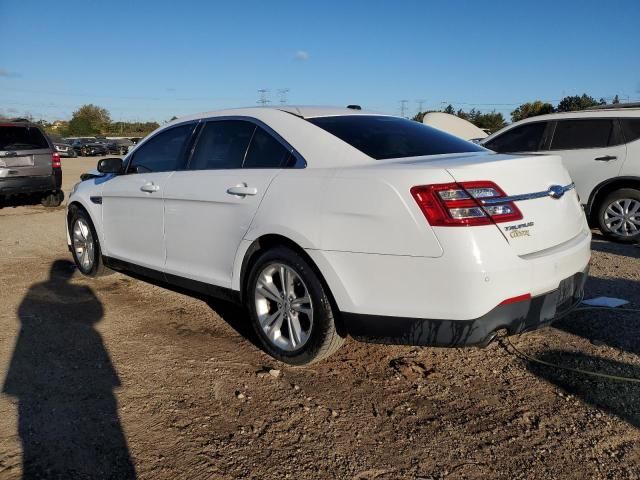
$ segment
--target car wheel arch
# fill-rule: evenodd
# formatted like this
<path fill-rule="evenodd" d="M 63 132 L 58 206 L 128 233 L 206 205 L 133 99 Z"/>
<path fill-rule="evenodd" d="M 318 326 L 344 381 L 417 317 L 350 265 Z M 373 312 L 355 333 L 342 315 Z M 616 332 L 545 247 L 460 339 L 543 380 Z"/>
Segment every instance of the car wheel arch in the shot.
<path fill-rule="evenodd" d="M 67 211 L 67 218 L 66 218 L 68 237 L 70 240 L 71 227 L 72 209 L 75 208 L 80 209 L 86 213 L 89 217 L 92 223 L 94 228 L 98 234 L 98 239 L 102 245 L 103 238 L 102 237 L 102 231 L 98 228 L 100 223 L 97 223 L 94 216 L 91 211 L 91 209 L 86 207 L 81 201 L 75 200 L 68 204 Z"/>
<path fill-rule="evenodd" d="M 634 176 L 622 176 L 609 179 L 602 182 L 593 189 L 586 205 L 585 212 L 591 226 L 597 225 L 597 219 L 598 205 L 607 195 L 616 190 L 624 188 L 632 188 L 640 191 L 640 177 Z"/>
<path fill-rule="evenodd" d="M 242 260 L 242 264 L 240 270 L 240 300 L 244 303 L 247 296 L 248 282 L 249 273 L 253 264 L 258 258 L 260 253 L 273 248 L 280 247 L 285 247 L 292 250 L 304 258 L 309 264 L 320 281 L 326 291 L 335 315 L 336 327 L 342 335 L 345 331 L 340 315 L 340 311 L 332 291 L 321 270 L 305 249 L 289 238 L 279 234 L 266 234 L 254 240 L 246 251 Z"/>

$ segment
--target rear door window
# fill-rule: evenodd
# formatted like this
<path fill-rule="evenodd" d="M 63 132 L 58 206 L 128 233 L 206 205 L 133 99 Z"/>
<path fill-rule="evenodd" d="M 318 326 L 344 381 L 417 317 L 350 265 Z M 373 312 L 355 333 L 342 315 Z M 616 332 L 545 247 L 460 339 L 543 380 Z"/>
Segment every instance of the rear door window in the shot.
<path fill-rule="evenodd" d="M 0 125 L 0 150 L 21 150 L 44 149 L 48 149 L 49 145 L 46 139 L 39 129 L 34 127 L 15 125 Z"/>
<path fill-rule="evenodd" d="M 174 127 L 163 131 L 157 134 L 136 149 L 129 168 L 129 172 L 139 173 L 148 172 L 163 172 L 177 170 L 182 165 L 183 153 L 186 142 L 188 141 L 195 126 L 195 122 Z"/>
<path fill-rule="evenodd" d="M 627 143 L 640 139 L 640 118 L 623 118 L 619 119 L 623 134 L 624 138 Z"/>
<path fill-rule="evenodd" d="M 253 123 L 240 120 L 221 120 L 208 122 L 201 131 L 193 154 L 188 166 L 189 170 L 241 169 L 250 142 L 256 128 Z"/>
<path fill-rule="evenodd" d="M 278 141 L 261 127 L 257 127 L 250 144 L 243 166 L 245 168 L 284 168 L 290 166 L 294 159 L 289 150 L 287 149 Z"/>
<path fill-rule="evenodd" d="M 543 143 L 544 135 L 548 122 L 535 122 L 525 124 L 511 129 L 483 144 L 487 148 L 499 153 L 531 152 L 540 151 L 543 147 Z"/>
<path fill-rule="evenodd" d="M 565 150 L 595 148 L 602 148 L 620 143 L 613 119 L 579 119 L 575 120 L 558 120 L 551 145 L 551 150 Z"/>

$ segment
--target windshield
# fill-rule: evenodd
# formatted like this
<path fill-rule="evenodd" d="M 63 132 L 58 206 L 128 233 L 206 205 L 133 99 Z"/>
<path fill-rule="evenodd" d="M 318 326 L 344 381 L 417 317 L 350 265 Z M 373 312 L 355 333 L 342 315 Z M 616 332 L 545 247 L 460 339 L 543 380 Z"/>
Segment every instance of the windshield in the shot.
<path fill-rule="evenodd" d="M 348 115 L 344 116 L 322 117 L 308 119 L 308 121 L 332 134 L 376 160 L 454 153 L 475 152 L 485 151 L 484 148 L 444 132 L 411 120 L 387 116 Z"/>

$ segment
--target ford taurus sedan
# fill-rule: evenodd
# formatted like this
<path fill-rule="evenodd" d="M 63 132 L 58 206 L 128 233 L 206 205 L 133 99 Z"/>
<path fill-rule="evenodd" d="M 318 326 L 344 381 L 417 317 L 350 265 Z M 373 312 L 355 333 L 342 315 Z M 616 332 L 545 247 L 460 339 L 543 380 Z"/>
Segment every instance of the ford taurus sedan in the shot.
<path fill-rule="evenodd" d="M 378 343 L 435 346 L 487 345 L 498 332 L 519 333 L 546 325 L 571 310 L 580 301 L 590 257 L 590 234 L 573 185 L 558 156 L 517 156 L 498 154 L 424 125 L 396 117 L 350 109 L 306 107 L 236 109 L 179 118 L 148 136 L 124 158 L 100 159 L 98 172 L 76 185 L 68 203 L 67 232 L 69 248 L 81 273 L 94 277 L 115 269 L 244 304 L 263 348 L 275 358 L 293 364 L 308 364 L 332 354 L 347 336 Z"/>

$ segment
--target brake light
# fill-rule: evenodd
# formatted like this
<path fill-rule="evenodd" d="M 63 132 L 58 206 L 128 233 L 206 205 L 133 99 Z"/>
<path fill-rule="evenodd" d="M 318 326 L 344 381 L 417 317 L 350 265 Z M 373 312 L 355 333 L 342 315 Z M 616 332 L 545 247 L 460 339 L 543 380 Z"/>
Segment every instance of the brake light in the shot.
<path fill-rule="evenodd" d="M 411 193 L 431 226 L 475 226 L 514 221 L 522 219 L 522 214 L 513 201 L 498 202 L 494 201 L 507 196 L 495 183 L 488 181 L 476 181 L 472 182 L 465 182 L 418 186 L 411 187 Z M 489 204 L 483 203 L 489 199 L 493 201 Z"/>
<path fill-rule="evenodd" d="M 59 153 L 53 153 L 52 156 L 52 168 L 57 169 L 57 168 L 61 168 L 61 159 Z"/>
<path fill-rule="evenodd" d="M 525 294 L 514 297 L 509 298 L 501 302 L 499 305 L 505 305 L 526 301 L 531 300 L 532 297 L 530 293 L 526 293 L 528 294 Z"/>

